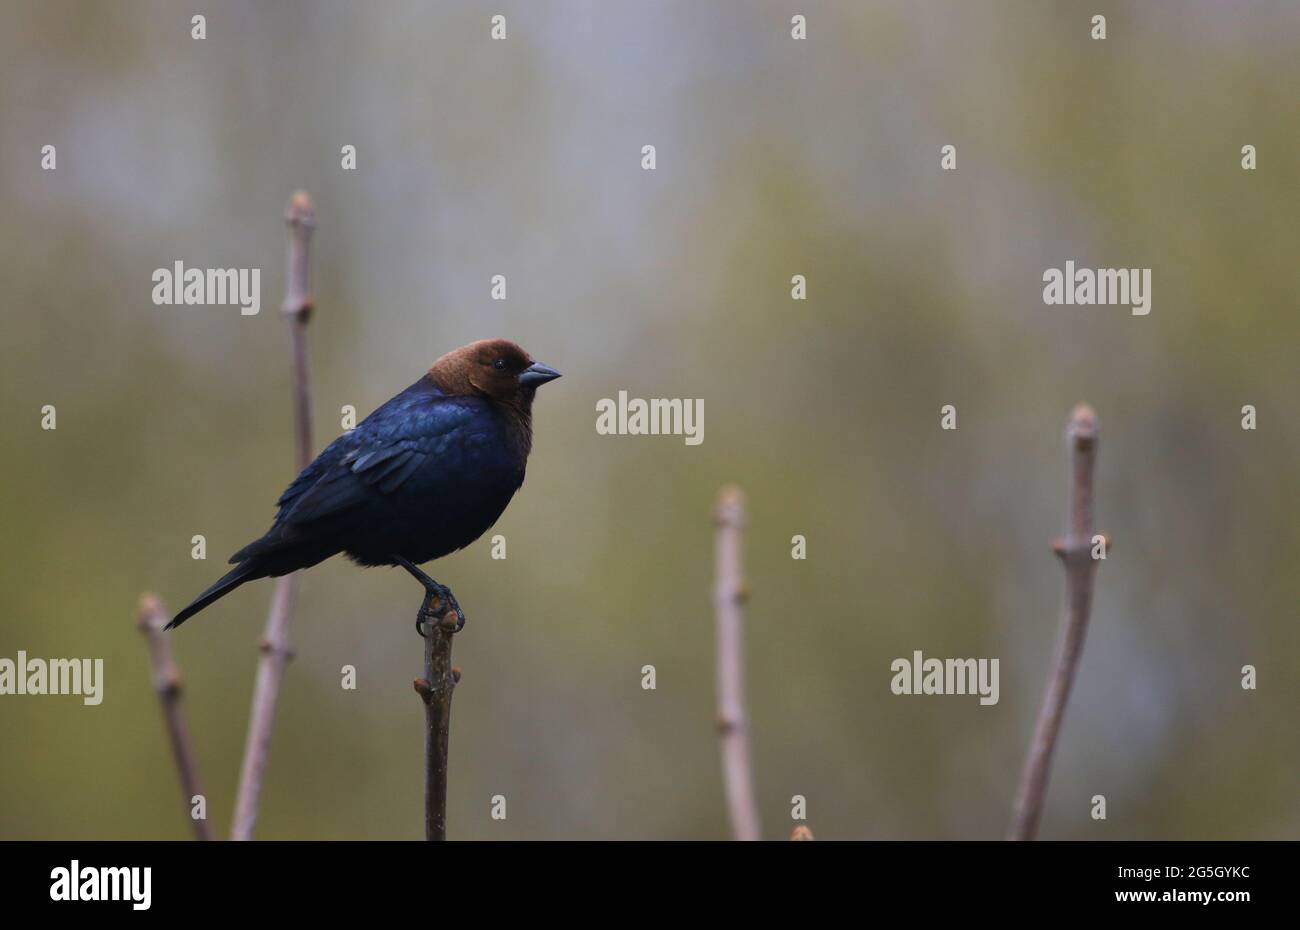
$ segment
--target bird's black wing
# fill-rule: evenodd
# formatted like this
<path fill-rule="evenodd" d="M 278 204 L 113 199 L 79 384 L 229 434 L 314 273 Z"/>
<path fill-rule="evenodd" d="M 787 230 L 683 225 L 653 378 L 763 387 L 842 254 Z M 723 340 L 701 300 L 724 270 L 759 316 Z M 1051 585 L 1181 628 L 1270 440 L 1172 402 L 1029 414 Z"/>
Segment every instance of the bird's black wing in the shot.
<path fill-rule="evenodd" d="M 477 415 L 483 402 L 475 397 L 448 396 L 430 392 L 417 384 L 374 411 L 357 428 L 332 442 L 288 487 L 277 502 L 279 511 L 271 529 L 265 536 L 236 553 L 230 561 L 239 562 L 259 553 L 295 544 L 302 531 L 321 522 L 345 516 L 355 508 L 398 489 L 431 458 L 440 456 L 477 428 Z"/>

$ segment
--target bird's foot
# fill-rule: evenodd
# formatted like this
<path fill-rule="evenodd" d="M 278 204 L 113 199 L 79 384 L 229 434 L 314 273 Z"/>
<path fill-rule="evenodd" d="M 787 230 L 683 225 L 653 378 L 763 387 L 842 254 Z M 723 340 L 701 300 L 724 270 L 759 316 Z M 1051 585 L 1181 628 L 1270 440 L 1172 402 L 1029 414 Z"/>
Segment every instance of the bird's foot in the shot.
<path fill-rule="evenodd" d="M 466 619 L 460 606 L 449 588 L 435 582 L 430 586 L 426 586 L 425 596 L 417 615 L 415 626 L 418 633 L 423 637 L 427 637 L 436 626 L 441 626 L 453 633 L 458 633 L 463 629 Z M 449 621 L 454 614 L 454 625 Z"/>
<path fill-rule="evenodd" d="M 407 559 L 396 554 L 393 558 L 394 564 L 401 566 L 422 584 L 425 590 L 425 596 L 416 620 L 416 630 L 424 638 L 433 630 L 434 626 L 442 626 L 454 634 L 461 631 L 466 621 L 465 616 L 451 590 L 446 586 L 435 581 Z M 449 612 L 454 612 L 455 620 L 454 628 L 447 622 Z"/>

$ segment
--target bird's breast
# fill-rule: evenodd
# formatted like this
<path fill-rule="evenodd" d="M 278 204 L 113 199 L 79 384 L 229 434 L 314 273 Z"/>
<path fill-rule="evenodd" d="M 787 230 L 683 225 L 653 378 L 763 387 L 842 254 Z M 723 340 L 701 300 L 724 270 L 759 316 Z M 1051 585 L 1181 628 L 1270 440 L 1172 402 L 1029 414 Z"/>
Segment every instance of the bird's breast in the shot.
<path fill-rule="evenodd" d="M 348 553 L 364 564 L 389 564 L 395 554 L 421 564 L 472 544 L 497 521 L 524 480 L 525 468 L 490 422 L 475 431 L 449 437 L 428 455 L 418 470 L 386 498 L 378 521 L 364 532 Z"/>

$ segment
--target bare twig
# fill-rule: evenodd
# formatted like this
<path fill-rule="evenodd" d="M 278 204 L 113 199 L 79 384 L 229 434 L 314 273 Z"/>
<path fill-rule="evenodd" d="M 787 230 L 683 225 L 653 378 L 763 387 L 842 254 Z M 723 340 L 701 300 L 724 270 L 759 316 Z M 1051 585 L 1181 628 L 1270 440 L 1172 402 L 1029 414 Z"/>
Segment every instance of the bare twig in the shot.
<path fill-rule="evenodd" d="M 298 469 L 306 467 L 313 458 L 311 433 L 312 403 L 310 369 L 306 337 L 306 327 L 314 308 L 314 302 L 309 289 L 309 245 L 316 223 L 314 209 L 307 193 L 300 191 L 294 194 L 285 216 L 291 230 L 286 295 L 281 310 L 289 318 L 295 381 L 295 430 Z"/>
<path fill-rule="evenodd" d="M 155 595 L 148 593 L 141 596 L 138 611 L 138 627 L 148 641 L 154 687 L 158 694 L 186 808 L 197 840 L 211 840 L 212 835 L 206 818 L 193 818 L 191 807 L 196 796 L 203 795 L 197 766 L 181 706 L 182 680 L 171 650 L 170 639 L 162 632 L 169 619 L 161 600 Z"/>
<path fill-rule="evenodd" d="M 1093 594 L 1093 585 L 1096 563 L 1091 554 L 1094 529 L 1093 485 L 1099 433 L 1096 415 L 1088 405 L 1079 404 L 1072 413 L 1066 434 L 1072 457 L 1067 536 L 1054 542 L 1053 549 L 1063 562 L 1066 575 L 1066 593 L 1053 668 L 1044 693 L 1031 742 L 1020 780 L 1008 835 L 1009 840 L 1032 840 L 1036 835 L 1044 801 L 1051 763 L 1062 720 L 1083 647 Z"/>
<path fill-rule="evenodd" d="M 300 585 L 300 573 L 295 572 L 277 580 L 261 646 L 261 651 L 236 803 L 232 840 L 248 840 L 252 838 L 257 816 L 280 687 L 284 672 L 293 654 L 289 645 L 288 628 Z M 295 391 L 295 425 L 296 461 L 298 469 L 305 468 L 312 459 L 310 373 L 306 339 L 306 328 L 313 306 L 309 288 L 309 243 L 316 224 L 314 210 L 307 194 L 300 191 L 293 196 L 285 217 L 291 232 L 285 302 L 281 306 L 290 324 Z"/>
<path fill-rule="evenodd" d="M 432 614 L 440 618 L 424 638 L 424 677 L 414 680 L 414 688 L 425 704 L 426 720 L 425 828 L 427 841 L 441 841 L 446 839 L 446 805 L 451 705 L 454 689 L 461 677 L 460 669 L 451 666 L 452 641 L 458 620 L 449 603 L 444 603 Z"/>
<path fill-rule="evenodd" d="M 742 606 L 747 594 L 741 558 L 742 529 L 744 524 L 744 497 L 738 488 L 726 487 L 720 492 L 715 512 L 715 584 L 713 596 L 716 623 L 718 727 L 725 789 L 733 835 L 738 840 L 758 840 L 762 836 L 753 780 L 748 722 L 745 708 L 742 628 L 743 622 Z"/>

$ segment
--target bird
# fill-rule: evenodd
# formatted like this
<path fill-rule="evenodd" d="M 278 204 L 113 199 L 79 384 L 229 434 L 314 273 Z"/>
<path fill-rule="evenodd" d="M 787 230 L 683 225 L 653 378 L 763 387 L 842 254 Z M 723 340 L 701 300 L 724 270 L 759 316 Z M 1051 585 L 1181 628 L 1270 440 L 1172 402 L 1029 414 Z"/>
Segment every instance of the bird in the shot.
<path fill-rule="evenodd" d="M 425 587 L 425 599 L 416 623 L 417 630 L 434 615 L 432 605 L 455 610 L 458 631 L 464 624 L 464 614 L 448 587 L 433 580 L 416 566 L 470 545 L 495 523 L 522 484 L 532 441 L 532 406 L 537 388 L 560 377 L 560 372 L 535 360 L 514 341 L 486 338 L 443 354 L 420 379 L 373 411 L 362 422 L 330 443 L 280 495 L 271 529 L 229 558 L 237 566 L 207 588 L 166 625 L 171 630 L 244 583 L 308 568 L 341 552 L 360 566 L 401 566 Z"/>

